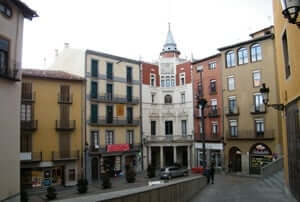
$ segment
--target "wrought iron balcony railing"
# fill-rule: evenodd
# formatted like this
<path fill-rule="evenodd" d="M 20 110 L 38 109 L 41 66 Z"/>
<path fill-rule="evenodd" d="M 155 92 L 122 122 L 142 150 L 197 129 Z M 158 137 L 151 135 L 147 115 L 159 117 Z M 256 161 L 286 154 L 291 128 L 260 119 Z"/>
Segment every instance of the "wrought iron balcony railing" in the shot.
<path fill-rule="evenodd" d="M 219 109 L 217 106 L 210 106 L 208 109 L 208 116 L 211 117 L 216 117 L 220 116 Z"/>
<path fill-rule="evenodd" d="M 112 94 L 114 95 L 107 93 L 109 94 L 105 93 L 107 94 L 94 95 L 90 94 L 90 96 L 89 96 L 91 100 L 99 102 L 114 103 L 122 103 L 127 104 L 125 103 L 134 104 L 139 104 L 140 98 L 138 97 L 132 97 L 134 96 L 129 97 L 125 95 L 118 95 Z"/>
<path fill-rule="evenodd" d="M 21 97 L 22 102 L 34 102 L 35 100 L 35 92 L 30 91 L 28 92 L 22 92 Z"/>
<path fill-rule="evenodd" d="M 107 117 L 99 116 L 101 117 L 97 117 L 97 119 L 90 118 L 89 123 L 90 125 L 103 126 L 137 126 L 141 123 L 140 122 L 139 118 L 128 119 L 124 118 L 116 117 Z"/>
<path fill-rule="evenodd" d="M 60 94 L 59 92 L 58 97 L 58 103 L 71 104 L 73 103 L 73 94 Z"/>
<path fill-rule="evenodd" d="M 255 114 L 266 113 L 266 108 L 264 104 L 256 105 L 254 104 L 252 105 L 250 111 L 251 109 L 251 114 Z"/>
<path fill-rule="evenodd" d="M 52 160 L 55 161 L 72 160 L 78 160 L 80 157 L 80 151 L 78 150 L 74 150 L 76 151 L 52 151 Z"/>
<path fill-rule="evenodd" d="M 239 107 L 238 106 L 235 106 L 231 107 L 225 107 L 225 112 L 226 116 L 232 116 L 239 115 Z"/>
<path fill-rule="evenodd" d="M 146 136 L 145 139 L 146 143 L 149 142 L 149 143 L 152 142 L 178 142 L 193 141 L 193 135 L 183 135 L 185 136 L 181 135 L 152 135 L 150 136 Z"/>
<path fill-rule="evenodd" d="M 16 81 L 21 81 L 21 69 L 19 68 L 17 68 L 17 64 L 13 64 L 12 66 L 5 66 L 1 68 L 0 69 L 0 77 L 5 78 L 9 80 Z"/>
<path fill-rule="evenodd" d="M 76 121 L 74 120 L 56 120 L 56 130 L 61 131 L 68 131 L 76 129 Z"/>
<path fill-rule="evenodd" d="M 273 140 L 275 136 L 274 133 L 276 132 L 272 129 L 268 130 L 264 130 L 263 132 L 258 132 L 253 129 L 254 130 L 238 130 L 237 136 L 232 136 L 230 132 L 228 130 L 226 133 L 226 139 L 229 140 Z"/>
<path fill-rule="evenodd" d="M 20 154 L 20 158 L 21 162 L 37 162 L 42 161 L 42 152 L 21 152 Z"/>
<path fill-rule="evenodd" d="M 38 120 L 21 120 L 21 129 L 24 130 L 31 131 L 35 131 L 37 129 L 38 125 Z"/>

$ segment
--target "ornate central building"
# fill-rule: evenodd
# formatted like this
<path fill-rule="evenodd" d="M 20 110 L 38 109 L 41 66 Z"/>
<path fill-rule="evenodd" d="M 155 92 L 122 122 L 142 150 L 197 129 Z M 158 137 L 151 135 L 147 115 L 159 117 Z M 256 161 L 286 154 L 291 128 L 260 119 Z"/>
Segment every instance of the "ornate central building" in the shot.
<path fill-rule="evenodd" d="M 192 87 L 191 66 L 190 62 L 180 58 L 180 53 L 173 38 L 173 36 L 169 27 L 167 38 L 159 58 L 157 62 L 153 64 L 142 62 L 142 110 L 143 132 L 143 156 L 145 168 L 150 164 L 154 165 L 158 168 L 169 166 L 175 163 L 178 163 L 187 168 L 191 168 L 193 160 L 193 142 L 194 138 L 193 123 L 193 96 Z"/>

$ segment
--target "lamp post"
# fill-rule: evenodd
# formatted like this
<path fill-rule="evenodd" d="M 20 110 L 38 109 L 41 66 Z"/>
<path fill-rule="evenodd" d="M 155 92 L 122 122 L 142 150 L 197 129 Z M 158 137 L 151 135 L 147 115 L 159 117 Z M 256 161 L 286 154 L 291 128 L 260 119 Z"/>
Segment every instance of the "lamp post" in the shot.
<path fill-rule="evenodd" d="M 205 136 L 205 128 L 204 111 L 205 105 L 207 104 L 207 100 L 204 98 L 203 97 L 203 92 L 199 92 L 197 97 L 198 101 L 198 103 L 197 103 L 200 108 L 201 112 L 201 117 L 200 124 L 202 128 L 202 139 L 201 137 L 202 142 L 203 158 L 204 165 L 202 166 L 206 167 L 206 153 Z M 196 71 L 200 73 L 200 82 L 202 91 L 203 91 L 203 80 L 202 78 L 203 66 L 198 66 Z M 201 135 L 201 131 L 200 129 L 200 133 Z"/>
<path fill-rule="evenodd" d="M 266 107 L 271 107 L 279 111 L 283 111 L 285 107 L 284 106 L 283 104 L 268 104 L 269 102 L 269 93 L 270 89 L 267 87 L 266 86 L 265 82 L 264 84 L 263 82 L 261 89 L 260 87 L 260 92 L 263 96 L 263 103 L 264 103 Z"/>
<path fill-rule="evenodd" d="M 300 0 L 281 0 L 282 10 L 282 14 L 283 14 L 285 18 L 287 18 L 289 23 L 296 24 L 300 29 L 300 21 L 297 21 L 298 15 L 299 17 L 300 7 Z"/>

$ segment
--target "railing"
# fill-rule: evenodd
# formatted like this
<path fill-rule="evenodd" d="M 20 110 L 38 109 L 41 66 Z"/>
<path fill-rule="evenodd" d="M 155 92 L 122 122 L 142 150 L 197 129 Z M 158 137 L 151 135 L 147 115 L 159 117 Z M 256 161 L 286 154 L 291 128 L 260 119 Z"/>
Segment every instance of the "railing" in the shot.
<path fill-rule="evenodd" d="M 211 106 L 210 108 L 209 106 L 208 112 L 208 116 L 211 117 L 218 117 L 220 115 L 219 112 L 219 108 L 215 106 Z"/>
<path fill-rule="evenodd" d="M 273 129 L 269 130 L 265 130 L 262 134 L 261 132 L 259 136 L 255 130 L 239 130 L 237 135 L 236 137 L 232 136 L 231 135 L 229 131 L 226 132 L 226 139 L 235 140 L 233 139 L 240 140 L 270 140 L 274 139 L 274 130 Z"/>
<path fill-rule="evenodd" d="M 265 113 L 266 112 L 266 108 L 264 104 L 260 104 L 262 105 L 252 105 L 251 108 L 251 113 L 254 114 Z"/>
<path fill-rule="evenodd" d="M 96 96 L 92 96 L 90 93 L 90 96 L 89 96 L 91 100 L 101 102 L 118 103 L 122 103 L 139 104 L 140 98 L 138 97 L 128 97 L 125 95 L 106 94 L 108 93 L 104 94 L 101 94 Z"/>
<path fill-rule="evenodd" d="M 42 161 L 42 152 L 21 152 L 20 154 L 20 158 L 21 162 L 35 162 Z"/>
<path fill-rule="evenodd" d="M 128 119 L 124 118 L 116 117 L 109 118 L 111 117 L 105 117 L 101 116 L 96 120 L 90 119 L 89 123 L 90 125 L 105 126 L 126 126 L 130 125 L 132 126 L 136 126 L 140 124 L 140 122 L 139 118 Z"/>
<path fill-rule="evenodd" d="M 187 136 L 179 135 L 153 135 L 151 136 L 146 136 L 145 138 L 146 142 L 158 142 L 163 141 L 161 142 L 165 141 L 167 142 L 174 141 L 193 141 L 193 135 L 185 135 Z"/>
<path fill-rule="evenodd" d="M 226 116 L 232 116 L 239 115 L 239 107 L 237 106 L 233 106 L 235 107 L 225 107 L 225 112 Z"/>
<path fill-rule="evenodd" d="M 74 130 L 76 127 L 76 121 L 74 120 L 56 120 L 56 130 L 64 130 L 62 131 Z"/>
<path fill-rule="evenodd" d="M 217 92 L 216 88 L 209 88 L 210 95 L 218 94 L 217 93 Z"/>
<path fill-rule="evenodd" d="M 14 81 L 21 81 L 21 69 L 17 68 L 17 64 L 14 64 L 13 67 L 7 66 L 3 68 L 0 68 L 0 77 L 1 77 Z"/>
<path fill-rule="evenodd" d="M 261 167 L 261 171 L 260 173 L 263 178 L 269 177 L 270 176 L 277 172 L 282 170 L 283 168 L 283 159 L 284 161 L 283 157 L 281 157 L 276 160 L 268 164 L 263 167 Z"/>
<path fill-rule="evenodd" d="M 220 141 L 223 139 L 223 135 L 222 137 L 219 132 L 218 132 L 214 134 L 210 132 L 208 134 L 206 131 L 205 135 L 205 139 L 209 141 Z M 203 137 L 202 133 L 198 133 L 200 132 L 194 134 L 195 136 L 195 140 L 201 141 Z"/>
<path fill-rule="evenodd" d="M 52 151 L 52 159 L 53 161 L 66 160 L 78 160 L 80 156 L 80 151 L 78 150 L 74 151 Z"/>
<path fill-rule="evenodd" d="M 64 95 L 66 94 L 60 94 L 59 92 L 58 97 L 58 103 L 71 104 L 73 103 L 73 94 L 68 94 Z"/>
<path fill-rule="evenodd" d="M 22 102 L 34 102 L 35 100 L 35 92 L 30 91 L 28 92 L 22 92 L 21 96 Z"/>
<path fill-rule="evenodd" d="M 23 130 L 27 130 L 32 131 L 36 130 L 38 125 L 38 121 L 36 120 L 21 120 L 21 129 Z"/>

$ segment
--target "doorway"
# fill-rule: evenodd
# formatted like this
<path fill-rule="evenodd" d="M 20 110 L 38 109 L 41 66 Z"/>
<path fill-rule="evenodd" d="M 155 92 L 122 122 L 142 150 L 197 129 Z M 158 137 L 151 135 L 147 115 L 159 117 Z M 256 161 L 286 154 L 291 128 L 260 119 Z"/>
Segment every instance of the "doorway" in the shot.
<path fill-rule="evenodd" d="M 229 152 L 229 172 L 240 172 L 242 171 L 241 158 L 241 153 L 240 149 L 236 147 L 232 147 Z"/>

